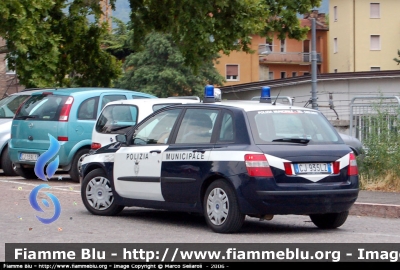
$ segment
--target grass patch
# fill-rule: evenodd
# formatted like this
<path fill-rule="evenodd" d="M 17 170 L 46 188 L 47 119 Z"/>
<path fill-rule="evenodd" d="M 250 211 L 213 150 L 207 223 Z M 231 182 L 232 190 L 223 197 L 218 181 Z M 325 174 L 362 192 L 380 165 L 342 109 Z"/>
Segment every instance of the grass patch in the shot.
<path fill-rule="evenodd" d="M 394 173 L 388 173 L 387 175 L 380 178 L 374 178 L 372 179 L 362 175 L 360 175 L 360 189 L 362 190 L 375 191 L 396 192 L 400 192 L 400 178 Z"/>
<path fill-rule="evenodd" d="M 382 103 L 376 105 L 374 111 L 362 117 L 362 139 L 363 145 L 366 151 L 362 157 L 357 157 L 358 169 L 359 169 L 360 189 L 365 190 L 369 190 L 395 192 L 400 192 L 400 112 L 398 107 L 396 110 L 391 110 Z"/>

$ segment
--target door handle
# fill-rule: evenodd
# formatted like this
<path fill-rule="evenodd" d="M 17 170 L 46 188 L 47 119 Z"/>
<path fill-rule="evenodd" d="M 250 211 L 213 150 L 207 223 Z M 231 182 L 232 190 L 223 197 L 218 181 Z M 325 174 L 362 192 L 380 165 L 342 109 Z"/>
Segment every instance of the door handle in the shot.
<path fill-rule="evenodd" d="M 152 153 L 156 153 L 160 154 L 161 152 L 161 150 L 153 150 L 149 152 Z"/>

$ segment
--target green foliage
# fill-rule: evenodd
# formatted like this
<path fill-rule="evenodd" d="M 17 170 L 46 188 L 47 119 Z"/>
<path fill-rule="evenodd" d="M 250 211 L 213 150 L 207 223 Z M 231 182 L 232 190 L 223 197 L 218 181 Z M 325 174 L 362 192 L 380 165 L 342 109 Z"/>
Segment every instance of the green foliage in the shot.
<path fill-rule="evenodd" d="M 207 61 L 203 61 L 199 66 L 199 73 L 194 73 L 192 69 L 185 65 L 185 59 L 177 47 L 172 40 L 172 35 L 170 35 L 153 32 L 148 35 L 144 41 L 145 49 L 127 57 L 124 65 L 125 73 L 116 85 L 121 88 L 136 90 L 140 88 L 140 91 L 150 93 L 159 97 L 165 97 L 179 95 L 193 95 L 202 96 L 205 85 L 209 83 L 221 85 L 224 81 L 224 79 L 213 66 L 213 58 L 210 57 Z"/>
<path fill-rule="evenodd" d="M 113 23 L 115 23 L 117 27 L 113 27 L 112 32 L 107 33 L 104 37 L 102 42 L 104 46 L 104 50 L 115 56 L 117 59 L 122 60 L 130 54 L 134 52 L 132 48 L 129 43 L 129 38 L 134 34 L 132 29 L 129 30 L 127 24 L 117 18 L 112 17 Z"/>
<path fill-rule="evenodd" d="M 21 84 L 27 87 L 96 86 L 111 86 L 112 80 L 117 78 L 121 73 L 121 64 L 117 62 L 115 58 L 101 49 L 100 42 L 107 31 L 107 25 L 99 23 L 101 11 L 99 1 L 93 0 L 82 1 L 78 0 L 71 1 L 65 0 L 1 0 L 0 5 L 0 34 L 6 41 L 9 52 L 7 58 L 12 69 L 16 70 Z M 94 16 L 94 22 L 89 23 L 88 16 Z M 111 0 L 112 5 L 116 0 Z"/>
<path fill-rule="evenodd" d="M 396 58 L 393 58 L 393 60 L 397 62 L 398 66 L 400 63 L 400 59 Z M 399 52 L 397 52 L 399 57 L 400 57 L 400 50 L 397 51 Z"/>
<path fill-rule="evenodd" d="M 366 136 L 363 140 L 363 144 L 366 149 L 365 157 L 358 161 L 359 173 L 362 178 L 371 181 L 371 179 L 377 181 L 381 181 L 387 178 L 388 174 L 400 179 L 400 170 L 398 170 L 398 166 L 400 163 L 400 139 L 399 130 L 400 126 L 399 111 L 395 112 L 391 110 L 381 102 L 381 103 L 373 105 L 375 106 L 374 113 L 369 114 L 364 117 L 363 122 L 365 126 L 363 132 Z"/>
<path fill-rule="evenodd" d="M 153 30 L 166 33 L 172 33 L 172 39 L 178 47 L 185 59 L 185 63 L 197 69 L 200 63 L 221 51 L 227 54 L 233 50 L 241 50 L 247 52 L 252 52 L 250 47 L 251 41 L 251 35 L 256 34 L 269 37 L 273 31 L 279 32 L 282 39 L 286 34 L 291 38 L 302 40 L 308 30 L 301 27 L 296 13 L 304 14 L 320 4 L 321 0 L 219 0 L 209 1 L 187 0 L 130 0 L 131 11 L 131 20 L 134 30 L 133 45 L 138 49 L 143 43 L 144 37 Z"/>

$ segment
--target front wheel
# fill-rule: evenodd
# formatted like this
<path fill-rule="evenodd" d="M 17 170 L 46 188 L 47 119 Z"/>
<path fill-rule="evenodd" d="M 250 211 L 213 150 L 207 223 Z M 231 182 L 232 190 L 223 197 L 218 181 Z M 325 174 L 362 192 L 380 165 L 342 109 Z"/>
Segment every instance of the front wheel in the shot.
<path fill-rule="evenodd" d="M 239 231 L 243 224 L 245 219 L 245 215 L 241 213 L 239 207 L 235 192 L 231 186 L 223 180 L 215 180 L 207 189 L 205 194 L 203 208 L 204 206 L 204 213 L 208 226 L 214 231 L 218 233 L 233 233 Z"/>
<path fill-rule="evenodd" d="M 82 148 L 84 149 L 80 149 L 75 155 L 72 161 L 71 168 L 69 172 L 71 179 L 75 182 L 79 182 L 80 180 L 80 173 L 83 159 L 87 156 L 90 150 L 86 148 Z"/>
<path fill-rule="evenodd" d="M 345 222 L 347 218 L 349 213 L 348 211 L 344 211 L 344 212 L 337 213 L 317 214 L 310 215 L 311 221 L 318 227 L 322 229 L 334 229 L 339 227 L 343 225 Z"/>
<path fill-rule="evenodd" d="M 119 213 L 123 210 L 124 206 L 118 205 L 115 202 L 112 187 L 110 182 L 105 173 L 102 169 L 95 169 L 87 174 L 84 178 L 81 185 L 81 197 L 85 206 L 90 213 L 97 215 L 107 215 L 105 216 L 115 215 Z"/>

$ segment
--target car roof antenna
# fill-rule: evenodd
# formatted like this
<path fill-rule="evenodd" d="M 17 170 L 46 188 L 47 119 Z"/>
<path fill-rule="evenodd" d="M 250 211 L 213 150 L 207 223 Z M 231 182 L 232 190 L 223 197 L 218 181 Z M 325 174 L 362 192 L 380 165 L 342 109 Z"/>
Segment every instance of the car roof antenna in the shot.
<path fill-rule="evenodd" d="M 276 105 L 276 103 L 281 91 L 280 91 L 277 96 L 275 100 L 272 104 L 272 105 Z"/>

